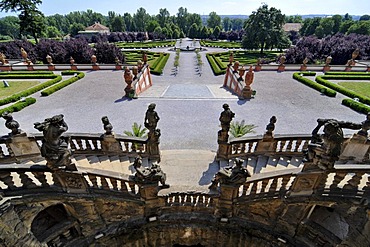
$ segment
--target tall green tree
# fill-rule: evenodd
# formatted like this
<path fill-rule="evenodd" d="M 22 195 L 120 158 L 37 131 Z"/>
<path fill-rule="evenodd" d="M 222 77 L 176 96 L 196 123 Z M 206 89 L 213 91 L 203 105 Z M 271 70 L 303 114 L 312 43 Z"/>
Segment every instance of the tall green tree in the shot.
<path fill-rule="evenodd" d="M 134 20 L 130 13 L 126 12 L 127 13 L 124 13 L 123 17 L 125 24 L 126 30 L 129 31 L 134 31 L 135 29 L 135 25 Z"/>
<path fill-rule="evenodd" d="M 10 11 L 15 12 L 19 12 L 18 16 L 20 21 L 19 23 L 20 27 L 20 34 L 30 34 L 34 38 L 36 43 L 38 43 L 38 37 L 40 37 L 45 28 L 44 16 L 42 12 L 38 10 L 38 5 L 42 3 L 42 0 L 2 0 L 0 3 L 0 10 L 6 12 Z"/>
<path fill-rule="evenodd" d="M 217 13 L 213 11 L 209 14 L 209 18 L 207 20 L 207 25 L 208 27 L 213 29 L 217 26 L 221 26 L 221 18 Z"/>
<path fill-rule="evenodd" d="M 189 27 L 187 20 L 188 15 L 187 8 L 180 7 L 178 10 L 178 13 L 176 15 L 176 23 L 179 27 L 180 29 L 183 33 L 187 33 L 190 26 Z M 189 24 L 191 25 L 193 23 Z"/>
<path fill-rule="evenodd" d="M 170 15 L 169 11 L 165 8 L 161 8 L 160 10 L 159 8 L 159 14 L 157 16 L 157 20 L 160 26 L 161 27 L 163 28 L 168 21 L 170 16 Z"/>
<path fill-rule="evenodd" d="M 20 29 L 19 22 L 19 18 L 15 16 L 7 16 L 5 17 L 0 19 L 0 34 L 4 36 L 8 36 L 14 39 L 17 38 L 19 38 Z"/>
<path fill-rule="evenodd" d="M 224 17 L 222 20 L 223 30 L 226 31 L 226 32 L 230 30 L 231 26 L 231 19 L 228 17 Z"/>
<path fill-rule="evenodd" d="M 244 48 L 254 49 L 259 48 L 261 55 L 266 47 L 272 48 L 277 46 L 282 38 L 282 34 L 281 30 L 285 20 L 285 16 L 281 12 L 281 11 L 273 7 L 269 8 L 267 4 L 264 4 L 251 14 L 246 22 L 245 34 L 243 40 L 242 44 Z"/>
<path fill-rule="evenodd" d="M 133 16 L 133 20 L 135 24 L 136 28 L 136 31 L 145 31 L 146 23 L 150 20 L 150 16 L 143 7 L 140 7 L 137 11 Z"/>
<path fill-rule="evenodd" d="M 235 31 L 240 30 L 243 28 L 244 20 L 240 18 L 235 18 L 231 19 L 231 29 Z"/>

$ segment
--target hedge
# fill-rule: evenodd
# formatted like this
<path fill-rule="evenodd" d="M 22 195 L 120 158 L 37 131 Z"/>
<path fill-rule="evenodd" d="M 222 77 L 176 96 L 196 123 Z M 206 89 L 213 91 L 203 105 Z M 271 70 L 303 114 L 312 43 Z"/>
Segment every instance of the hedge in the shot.
<path fill-rule="evenodd" d="M 17 112 L 30 105 L 34 104 L 36 101 L 36 99 L 31 97 L 27 98 L 25 100 L 19 101 L 16 103 L 12 105 L 2 109 L 0 109 L 0 115 L 4 113 L 5 112 Z"/>
<path fill-rule="evenodd" d="M 224 74 L 225 72 L 220 69 L 220 68 L 215 61 L 214 56 L 210 54 L 206 54 L 207 59 L 211 67 L 213 72 L 216 76 Z"/>
<path fill-rule="evenodd" d="M 313 76 L 317 73 L 311 72 L 297 72 L 293 73 L 293 78 L 314 89 L 321 92 L 330 97 L 335 97 L 336 95 L 336 91 L 333 90 L 319 84 L 307 78 L 303 77 L 304 75 L 308 75 Z"/>
<path fill-rule="evenodd" d="M 22 78 L 15 78 L 18 79 L 39 79 L 54 78 L 50 80 L 40 84 L 36 86 L 23 91 L 19 93 L 13 94 L 13 95 L 6 98 L 0 100 L 0 105 L 4 105 L 9 103 L 18 101 L 21 97 L 26 97 L 37 92 L 54 84 L 62 80 L 62 76 L 53 74 L 51 75 L 31 75 L 25 76 L 27 75 L 22 75 L 21 74 Z M 9 79 L 10 78 L 15 79 L 14 77 L 10 77 L 10 74 L 9 76 L 5 78 Z M 2 79 L 2 76 L 0 76 L 0 79 Z"/>
<path fill-rule="evenodd" d="M 350 76 L 340 75 L 336 76 L 332 75 L 333 76 L 327 75 L 323 75 L 325 76 L 317 76 L 316 78 L 316 82 L 331 88 L 349 97 L 353 98 L 357 98 L 363 103 L 370 105 L 370 98 L 369 98 L 346 88 L 335 83 L 333 83 L 325 79 L 351 79 L 355 80 L 360 79 L 370 79 L 370 76 L 358 76 L 360 75 L 354 76 Z"/>
<path fill-rule="evenodd" d="M 32 74 L 30 75 L 35 74 L 37 75 L 42 74 L 54 74 L 53 71 L 2 71 L 4 72 L 0 72 L 0 75 L 4 75 L 19 74 Z"/>
<path fill-rule="evenodd" d="M 213 56 L 215 61 L 222 71 L 224 71 L 224 73 L 226 73 L 227 65 L 224 64 L 221 60 L 221 59 L 213 55 L 211 56 Z"/>
<path fill-rule="evenodd" d="M 164 53 L 163 56 L 162 56 L 156 60 L 160 60 L 158 62 L 156 61 L 158 63 L 154 63 L 157 65 L 155 66 L 153 66 L 152 70 L 151 68 L 151 73 L 155 75 L 161 75 L 163 73 L 163 69 L 165 66 L 169 58 L 170 53 Z"/>
<path fill-rule="evenodd" d="M 325 72 L 325 75 L 363 75 L 367 76 L 365 75 L 370 75 L 370 73 L 368 72 L 340 72 L 329 71 Z"/>
<path fill-rule="evenodd" d="M 80 79 L 84 78 L 85 74 L 83 72 L 75 71 L 64 71 L 63 70 L 62 75 L 72 75 L 76 74 L 76 76 L 70 78 L 64 81 L 46 89 L 47 90 L 42 91 L 41 94 L 43 96 L 47 96 L 69 85 L 79 80 Z"/>
<path fill-rule="evenodd" d="M 342 102 L 342 104 L 351 108 L 351 109 L 356 111 L 362 113 L 366 114 L 370 112 L 370 107 L 354 100 L 350 99 L 343 99 Z"/>

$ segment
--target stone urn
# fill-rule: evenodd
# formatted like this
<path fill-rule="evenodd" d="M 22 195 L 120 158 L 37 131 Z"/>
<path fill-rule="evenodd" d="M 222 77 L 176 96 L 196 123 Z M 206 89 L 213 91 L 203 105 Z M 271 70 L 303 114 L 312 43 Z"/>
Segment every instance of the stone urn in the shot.
<path fill-rule="evenodd" d="M 307 69 L 308 58 L 306 56 L 305 59 L 304 59 L 300 69 L 302 71 L 306 71 Z"/>
<path fill-rule="evenodd" d="M 239 70 L 239 76 L 238 80 L 241 81 L 243 81 L 243 77 L 245 73 L 245 69 L 243 65 Z"/>
<path fill-rule="evenodd" d="M 144 52 L 142 56 L 142 60 L 144 64 L 147 64 L 148 58 L 147 59 L 147 54 Z"/>
<path fill-rule="evenodd" d="M 133 80 L 133 76 L 129 67 L 126 67 L 123 75 L 124 79 L 124 81 L 125 81 L 127 85 L 124 90 L 125 91 L 125 95 L 126 97 L 130 97 L 130 96 L 134 90 L 133 91 L 132 84 Z"/>
<path fill-rule="evenodd" d="M 232 51 L 229 56 L 229 66 L 231 66 L 234 60 L 234 56 Z"/>
<path fill-rule="evenodd" d="M 233 66 L 233 72 L 236 73 L 238 72 L 239 66 L 239 61 L 235 61 L 234 65 Z"/>
<path fill-rule="evenodd" d="M 96 64 L 97 63 L 97 59 L 96 55 L 92 55 L 91 58 L 91 60 L 92 64 Z"/>
<path fill-rule="evenodd" d="M 133 80 L 137 79 L 138 71 L 138 67 L 137 66 L 133 66 L 132 68 L 133 76 L 134 74 Z"/>
<path fill-rule="evenodd" d="M 52 65 L 52 61 L 53 61 L 51 56 L 48 54 L 46 57 L 47 63 L 50 65 Z"/>
<path fill-rule="evenodd" d="M 138 60 L 137 63 L 138 72 L 140 73 L 143 67 L 143 62 L 140 60 Z"/>
<path fill-rule="evenodd" d="M 324 73 L 325 72 L 330 70 L 330 64 L 332 60 L 332 58 L 330 55 L 326 58 L 325 63 L 325 65 L 323 69 Z"/>
<path fill-rule="evenodd" d="M 70 65 L 74 65 L 75 63 L 75 61 L 73 57 L 71 56 L 69 60 L 70 64 Z"/>

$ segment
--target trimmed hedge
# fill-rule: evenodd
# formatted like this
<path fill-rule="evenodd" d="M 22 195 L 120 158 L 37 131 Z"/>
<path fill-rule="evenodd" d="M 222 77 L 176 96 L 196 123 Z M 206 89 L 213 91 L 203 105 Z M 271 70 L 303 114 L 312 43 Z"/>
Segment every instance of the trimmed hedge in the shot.
<path fill-rule="evenodd" d="M 342 102 L 343 105 L 347 106 L 353 110 L 357 111 L 357 112 L 366 114 L 370 112 L 370 107 L 354 100 L 350 99 L 343 99 Z"/>
<path fill-rule="evenodd" d="M 306 78 L 302 76 L 314 76 L 317 74 L 313 72 L 295 72 L 297 73 L 293 73 L 293 78 L 302 83 L 330 97 L 335 97 L 336 95 L 336 91 L 333 90 L 319 84 L 307 78 Z"/>
<path fill-rule="evenodd" d="M 366 75 L 364 76 L 369 75 L 370 77 L 370 73 L 368 72 L 340 72 L 329 71 L 325 72 L 325 75 Z"/>
<path fill-rule="evenodd" d="M 170 54 L 168 53 L 163 53 L 163 55 L 158 58 L 157 61 L 156 60 L 154 64 L 153 62 L 153 68 L 151 70 L 151 74 L 157 75 L 161 75 L 163 73 L 163 69 L 165 66 L 169 58 Z"/>
<path fill-rule="evenodd" d="M 63 70 L 62 75 L 72 75 L 76 74 L 76 76 L 72 77 L 53 86 L 48 88 L 40 93 L 43 96 L 47 96 L 69 85 L 79 80 L 80 79 L 84 78 L 85 74 L 83 72 L 75 71 L 64 71 Z"/>
<path fill-rule="evenodd" d="M 12 105 L 2 109 L 0 109 L 0 115 L 4 113 L 5 112 L 17 112 L 30 105 L 34 104 L 36 101 L 36 99 L 31 97 L 30 97 L 28 98 L 27 98 L 23 101 L 19 101 L 16 103 Z"/>
<path fill-rule="evenodd" d="M 21 74 L 32 74 L 30 75 L 35 74 L 37 75 L 42 74 L 54 74 L 53 71 L 3 71 L 5 72 L 0 72 L 0 75 L 4 75 Z"/>
<path fill-rule="evenodd" d="M 218 65 L 217 64 L 215 60 L 213 55 L 209 54 L 206 54 L 206 57 L 211 67 L 214 74 L 214 75 L 218 76 L 219 75 L 225 74 L 225 71 L 222 71 Z"/>
<path fill-rule="evenodd" d="M 23 91 L 19 93 L 13 94 L 13 95 L 6 98 L 0 100 L 0 105 L 4 105 L 9 103 L 18 101 L 21 97 L 26 97 L 37 92 L 54 84 L 62 80 L 62 76 L 53 74 L 49 75 L 44 74 L 46 75 L 14 75 L 15 77 L 10 76 L 12 75 L 2 77 L 0 75 L 0 79 L 45 79 L 53 78 L 51 80 L 47 81 L 36 86 Z M 18 76 L 22 77 L 20 78 L 16 77 Z"/>
<path fill-rule="evenodd" d="M 317 76 L 316 78 L 316 82 L 333 89 L 349 97 L 353 98 L 357 98 L 363 103 L 370 105 L 370 98 L 367 97 L 357 93 L 344 87 L 332 82 L 331 82 L 326 79 L 337 79 L 335 80 L 342 79 L 352 80 L 365 79 L 370 79 L 370 76 L 362 76 L 358 75 L 352 76 L 346 75 L 348 76 L 342 75 L 335 76 L 333 75 L 326 75 L 322 76 Z"/>

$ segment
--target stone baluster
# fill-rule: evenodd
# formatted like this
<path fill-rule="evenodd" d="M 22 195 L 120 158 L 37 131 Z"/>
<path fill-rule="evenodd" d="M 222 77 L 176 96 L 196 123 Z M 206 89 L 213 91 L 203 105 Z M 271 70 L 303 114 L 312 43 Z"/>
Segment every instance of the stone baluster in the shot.
<path fill-rule="evenodd" d="M 338 184 L 344 179 L 347 174 L 347 172 L 340 172 L 338 171 L 334 177 L 334 179 L 332 183 L 329 188 L 330 188 L 331 192 L 333 190 L 338 190 L 339 188 L 338 189 Z"/>
<path fill-rule="evenodd" d="M 274 178 L 273 177 L 272 182 L 269 189 L 268 194 L 270 195 L 274 195 L 276 193 L 278 181 L 278 178 Z"/>
<path fill-rule="evenodd" d="M 360 172 L 356 172 L 353 176 L 347 183 L 343 188 L 345 190 L 353 190 L 357 192 L 358 191 L 358 187 L 362 178 L 365 173 L 364 171 L 358 171 Z"/>
<path fill-rule="evenodd" d="M 291 178 L 291 176 L 289 175 L 287 176 L 283 176 L 282 179 L 281 186 L 279 190 L 281 196 L 285 194 L 287 190 L 287 188 L 286 188 Z"/>
<path fill-rule="evenodd" d="M 119 191 L 126 192 L 124 193 L 128 192 L 128 188 L 126 182 L 122 180 L 121 181 L 121 190 Z"/>
<path fill-rule="evenodd" d="M 0 173 L 0 180 L 7 186 L 9 187 L 7 189 L 11 190 L 16 188 L 15 183 L 14 185 L 13 177 L 12 177 L 10 172 L 2 171 Z"/>
<path fill-rule="evenodd" d="M 104 177 L 100 177 L 102 189 L 105 189 L 110 190 L 110 188 L 106 178 Z"/>
<path fill-rule="evenodd" d="M 286 150 L 287 152 L 291 152 L 292 151 L 293 141 L 294 140 L 287 140 L 288 146 L 287 144 Z"/>
<path fill-rule="evenodd" d="M 113 191 L 114 190 L 118 191 L 118 180 L 114 178 L 110 178 L 110 181 L 113 187 Z"/>
<path fill-rule="evenodd" d="M 299 149 L 302 143 L 302 139 L 299 139 L 299 137 L 296 141 L 294 150 L 292 151 L 294 152 L 298 152 Z"/>
<path fill-rule="evenodd" d="M 260 192 L 262 194 L 267 192 L 265 191 L 270 179 L 268 178 L 266 179 L 264 179 L 262 180 Z"/>
<path fill-rule="evenodd" d="M 93 184 L 93 188 L 98 188 L 97 178 L 96 175 L 90 174 L 88 174 L 88 177 L 92 184 Z"/>
<path fill-rule="evenodd" d="M 81 139 L 79 138 L 74 139 L 76 140 L 76 145 L 77 143 L 76 149 L 80 150 L 84 150 L 83 147 L 83 143 Z"/>
<path fill-rule="evenodd" d="M 32 173 L 35 177 L 42 185 L 42 187 L 48 187 L 50 186 L 47 181 L 45 172 L 32 172 Z"/>
<path fill-rule="evenodd" d="M 33 180 L 29 178 L 25 172 L 18 172 L 19 175 L 21 180 L 22 186 L 22 188 L 27 189 L 25 188 L 30 189 L 39 187 L 32 181 Z"/>
<path fill-rule="evenodd" d="M 90 151 L 93 150 L 93 146 L 91 145 L 90 140 L 85 140 L 85 142 L 86 150 Z"/>

